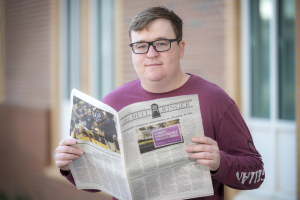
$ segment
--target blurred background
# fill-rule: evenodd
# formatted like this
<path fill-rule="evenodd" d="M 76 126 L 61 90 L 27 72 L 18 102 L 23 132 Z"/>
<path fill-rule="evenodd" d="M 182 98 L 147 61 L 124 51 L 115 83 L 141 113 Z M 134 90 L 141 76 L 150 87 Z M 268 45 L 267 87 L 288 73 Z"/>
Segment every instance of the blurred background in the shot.
<path fill-rule="evenodd" d="M 300 199 L 299 175 L 300 151 L 300 0 L 137 0 L 0 0 L 0 128 L 1 132 L 0 147 L 0 199 L 29 199 L 33 200 L 68 199 L 112 199 L 109 195 L 102 193 L 92 194 L 78 190 L 63 178 L 54 164 L 54 151 L 61 139 L 67 137 L 69 124 L 68 120 L 70 92 L 72 88 L 76 88 L 100 100 L 104 96 L 115 88 L 127 82 L 138 78 L 133 67 L 131 59 L 131 50 L 129 46 L 128 27 L 134 16 L 143 9 L 154 6 L 164 6 L 176 12 L 183 20 L 183 39 L 186 43 L 185 57 L 180 61 L 184 72 L 192 73 L 216 84 L 226 91 L 236 102 L 252 134 L 255 146 L 262 156 L 265 165 L 266 177 L 261 187 L 252 191 L 239 191 L 225 187 L 225 200 L 256 199 Z"/>

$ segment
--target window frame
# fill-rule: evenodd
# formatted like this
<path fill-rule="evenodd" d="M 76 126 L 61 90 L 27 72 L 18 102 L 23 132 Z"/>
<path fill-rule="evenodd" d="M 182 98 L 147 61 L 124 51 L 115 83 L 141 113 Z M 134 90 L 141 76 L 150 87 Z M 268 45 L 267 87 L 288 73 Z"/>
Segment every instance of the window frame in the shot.
<path fill-rule="evenodd" d="M 278 0 L 271 0 L 272 6 L 272 16 L 270 20 L 270 105 L 270 118 L 261 118 L 251 116 L 251 64 L 250 35 L 251 31 L 250 16 L 250 1 L 246 0 L 242 0 L 241 7 L 242 20 L 241 21 L 241 30 L 242 68 L 241 72 L 242 80 L 242 108 L 245 121 L 248 126 L 254 140 L 257 148 L 262 155 L 268 177 L 259 189 L 254 191 L 242 192 L 240 195 L 263 194 L 280 197 L 280 196 L 291 197 L 296 194 L 296 176 L 297 172 L 296 163 L 296 124 L 295 120 L 285 120 L 279 118 L 279 102 L 278 95 L 279 89 L 278 70 L 279 70 L 277 57 L 278 53 L 278 29 L 277 8 Z M 288 179 L 292 182 L 287 184 L 294 186 L 287 189 L 286 183 Z M 285 147 L 287 149 L 295 149 L 290 152 L 284 151 Z M 265 138 L 269 139 L 267 145 L 263 140 Z M 287 159 L 289 163 L 285 162 Z"/>
<path fill-rule="evenodd" d="M 270 119 L 255 117 L 251 117 L 251 77 L 248 76 L 251 75 L 251 51 L 249 47 L 250 45 L 250 22 L 249 1 L 243 0 L 242 3 L 242 27 L 241 32 L 242 39 L 241 46 L 242 52 L 242 87 L 243 85 L 242 93 L 242 107 L 244 118 L 248 121 L 252 121 L 254 122 L 259 121 L 270 122 L 274 122 L 274 124 L 280 123 L 279 127 L 280 126 L 286 127 L 287 126 L 294 127 L 295 123 L 295 120 L 287 120 L 279 118 L 279 109 L 278 94 L 279 88 L 278 69 L 278 49 L 276 48 L 278 45 L 277 21 L 276 17 L 270 20 L 270 77 Z M 273 15 L 277 16 L 277 0 L 271 0 L 274 13 Z"/>
<path fill-rule="evenodd" d="M 81 13 L 80 10 L 81 6 L 80 4 L 80 0 L 61 0 L 60 3 L 60 72 L 60 88 L 59 92 L 60 100 L 60 128 L 59 141 L 69 136 L 69 129 L 70 123 L 69 121 L 70 117 L 69 113 L 70 105 L 70 95 L 67 94 L 67 90 L 73 87 L 79 90 L 81 89 L 81 75 L 80 77 L 81 69 L 81 54 L 80 49 L 81 43 L 80 32 L 81 28 L 80 17 Z M 73 17 L 77 17 L 77 23 L 70 24 L 69 16 Z M 78 8 L 73 12 L 70 11 L 73 6 Z M 73 36 L 72 30 L 76 32 Z M 79 48 L 72 48 L 74 46 Z M 70 2 L 72 5 L 68 5 Z M 79 12 L 76 14 L 76 10 Z M 71 37 L 68 36 L 71 35 Z"/>
<path fill-rule="evenodd" d="M 114 89 L 114 67 L 114 22 L 114 1 L 96 0 L 89 0 L 87 7 L 88 13 L 82 11 L 84 2 L 77 0 L 62 0 L 60 3 L 60 69 L 60 87 L 59 91 L 60 101 L 60 124 L 60 129 L 59 140 L 69 137 L 70 113 L 70 95 L 66 94 L 69 87 L 66 81 L 67 74 L 71 74 L 69 84 L 79 90 L 84 89 L 87 94 L 95 98 L 100 100 L 107 94 Z M 77 34 L 73 38 L 73 32 L 69 34 L 66 26 L 68 23 L 67 11 L 68 7 L 67 2 L 71 2 L 78 7 L 78 24 L 72 25 L 78 29 Z M 78 47 L 75 53 L 68 43 L 68 34 L 71 35 L 72 42 Z M 86 52 L 81 51 L 81 47 L 87 46 Z M 87 77 L 84 77 L 83 70 L 87 70 Z M 83 31 L 88 31 L 87 35 L 80 35 Z M 87 21 L 83 22 L 83 15 L 87 19 Z M 84 63 L 80 61 L 86 61 L 84 56 L 86 56 L 88 61 Z M 76 64 L 76 69 L 67 66 L 72 66 Z M 84 23 L 88 23 L 88 26 L 84 26 Z M 88 30 L 84 30 L 84 27 L 88 27 Z M 85 82 L 87 82 L 87 87 L 84 86 Z M 72 61 L 75 57 L 76 62 Z M 73 77 L 77 77 L 77 81 Z M 88 44 L 83 44 L 84 41 Z M 82 54 L 88 54 L 87 56 Z"/>

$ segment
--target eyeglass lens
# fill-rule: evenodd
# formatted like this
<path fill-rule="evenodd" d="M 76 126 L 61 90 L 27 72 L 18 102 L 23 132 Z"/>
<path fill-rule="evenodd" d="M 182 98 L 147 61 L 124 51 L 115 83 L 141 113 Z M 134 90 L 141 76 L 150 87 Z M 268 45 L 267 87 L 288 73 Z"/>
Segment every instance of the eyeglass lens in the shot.
<path fill-rule="evenodd" d="M 156 50 L 156 51 L 160 52 L 161 51 L 165 51 L 170 49 L 170 41 L 168 40 L 158 40 L 153 43 L 153 45 Z M 132 47 L 135 53 L 146 53 L 148 51 L 149 45 L 148 43 L 134 43 Z"/>

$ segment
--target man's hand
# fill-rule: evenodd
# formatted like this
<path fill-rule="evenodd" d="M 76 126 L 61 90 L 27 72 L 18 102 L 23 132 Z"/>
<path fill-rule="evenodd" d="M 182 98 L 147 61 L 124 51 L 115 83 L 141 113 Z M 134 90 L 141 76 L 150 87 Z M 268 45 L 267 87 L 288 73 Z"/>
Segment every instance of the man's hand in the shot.
<path fill-rule="evenodd" d="M 83 153 L 83 151 L 77 148 L 70 146 L 76 144 L 76 140 L 74 139 L 68 138 L 63 140 L 59 143 L 59 145 L 56 149 L 55 162 L 57 167 L 64 171 L 68 171 L 70 170 L 69 165 L 72 161 L 78 159 L 80 154 L 81 156 Z"/>
<path fill-rule="evenodd" d="M 197 159 L 197 162 L 203 165 L 205 165 L 209 167 L 210 171 L 216 171 L 219 169 L 220 163 L 220 155 L 218 145 L 216 141 L 208 137 L 202 136 L 200 137 L 194 137 L 192 138 L 192 142 L 197 143 L 199 143 L 198 144 L 194 146 L 190 146 L 186 148 L 186 152 L 192 153 L 188 156 L 193 159 Z"/>

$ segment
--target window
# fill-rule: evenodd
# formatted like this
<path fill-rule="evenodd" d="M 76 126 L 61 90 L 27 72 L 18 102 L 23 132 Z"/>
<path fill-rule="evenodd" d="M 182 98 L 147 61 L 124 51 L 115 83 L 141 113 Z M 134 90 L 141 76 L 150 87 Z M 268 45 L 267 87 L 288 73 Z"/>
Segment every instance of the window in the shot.
<path fill-rule="evenodd" d="M 61 68 L 60 77 L 61 88 L 60 94 L 61 98 L 60 111 L 60 125 L 60 141 L 64 138 L 68 137 L 69 121 L 70 97 L 71 91 L 74 87 L 79 90 L 81 89 L 81 79 L 80 72 L 81 68 L 80 61 L 81 63 L 80 48 L 80 0 L 64 0 L 60 2 L 61 8 L 61 35 L 60 39 L 61 51 L 61 59 L 60 64 Z"/>
<path fill-rule="evenodd" d="M 270 43 L 269 39 L 270 27 L 270 13 L 269 9 L 270 5 L 270 0 L 262 0 L 258 1 L 251 1 L 251 40 L 251 94 L 251 116 L 255 117 L 270 118 L 270 88 L 269 67 L 270 63 L 269 59 L 270 55 Z"/>
<path fill-rule="evenodd" d="M 277 1 L 277 12 L 272 12 L 272 0 L 259 0 L 250 2 L 250 14 L 251 32 L 250 36 L 251 68 L 251 117 L 270 118 L 270 73 L 271 59 L 279 59 L 274 62 L 278 66 L 274 66 L 278 77 L 271 77 L 276 79 L 276 88 L 279 101 L 277 105 L 279 119 L 294 120 L 295 101 L 294 72 L 294 48 L 294 0 L 281 0 Z M 275 37 L 271 37 L 270 21 L 272 17 L 276 21 L 277 31 L 273 32 Z M 270 47 L 277 47 L 270 44 L 278 44 L 276 52 L 277 56 L 270 55 Z M 271 97 L 276 98 L 273 93 Z M 274 14 L 278 12 L 278 16 Z M 273 38 L 277 41 L 272 41 Z"/>
<path fill-rule="evenodd" d="M 294 23 L 295 13 L 294 0 L 290 0 L 286 1 L 282 0 L 278 2 L 278 24 L 279 22 L 278 29 L 279 55 L 278 67 L 279 77 L 279 118 L 289 120 L 295 120 L 295 67 L 295 58 L 294 54 L 295 48 L 295 34 Z"/>
<path fill-rule="evenodd" d="M 242 18 L 241 22 L 242 30 L 242 92 L 243 96 L 242 101 L 244 118 L 252 135 L 256 147 L 262 156 L 265 170 L 269 175 L 260 188 L 250 192 L 241 192 L 236 199 L 241 199 L 247 197 L 251 197 L 255 192 L 255 195 L 263 194 L 266 196 L 260 198 L 296 199 L 296 176 L 297 172 L 296 163 L 296 134 L 295 111 L 295 82 L 294 75 L 295 64 L 294 47 L 295 41 L 294 36 L 295 4 L 295 0 L 256 0 L 254 1 L 242 0 Z"/>
<path fill-rule="evenodd" d="M 81 1 L 79 0 L 60 0 L 61 23 L 60 28 L 60 64 L 61 68 L 60 75 L 60 81 L 61 85 L 60 90 L 60 141 L 64 138 L 68 137 L 70 122 L 70 97 L 71 91 L 74 87 L 79 90 L 86 89 L 89 95 L 100 100 L 107 94 L 114 89 L 114 34 L 114 1 L 100 0 Z M 82 71 L 87 72 L 87 76 L 82 75 Z"/>
<path fill-rule="evenodd" d="M 93 78 L 94 76 L 94 81 L 90 83 L 91 89 L 91 95 L 98 99 L 102 99 L 103 97 L 114 89 L 114 33 L 113 29 L 114 25 L 114 11 L 113 13 L 114 5 L 114 1 L 109 1 L 104 0 L 100 1 L 91 1 L 91 9 L 93 9 L 95 19 L 92 19 L 94 17 L 91 17 L 91 25 L 95 27 L 92 34 L 90 38 L 90 47 L 96 51 L 90 51 L 92 57 L 91 60 L 91 64 L 92 66 L 90 71 Z"/>

